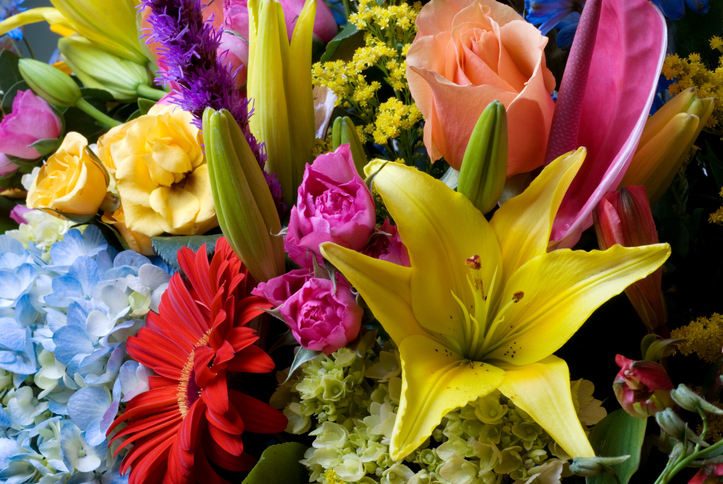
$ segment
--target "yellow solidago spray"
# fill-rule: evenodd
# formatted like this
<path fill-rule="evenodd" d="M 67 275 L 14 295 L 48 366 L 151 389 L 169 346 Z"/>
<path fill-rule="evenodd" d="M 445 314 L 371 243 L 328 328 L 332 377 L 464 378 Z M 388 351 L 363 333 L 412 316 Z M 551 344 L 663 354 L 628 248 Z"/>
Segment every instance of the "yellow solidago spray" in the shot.
<path fill-rule="evenodd" d="M 296 191 L 302 180 L 305 164 L 313 162 L 313 151 L 315 144 L 315 126 L 311 74 L 311 52 L 316 4 L 316 0 L 307 0 L 300 14 L 290 44 L 287 39 L 283 8 L 277 0 L 252 0 L 248 2 L 249 14 L 249 64 L 247 86 L 248 97 L 253 100 L 254 115 L 250 119 L 251 131 L 259 141 L 265 143 L 268 157 L 266 163 L 266 170 L 277 175 L 287 204 L 293 204 L 296 197 Z"/>

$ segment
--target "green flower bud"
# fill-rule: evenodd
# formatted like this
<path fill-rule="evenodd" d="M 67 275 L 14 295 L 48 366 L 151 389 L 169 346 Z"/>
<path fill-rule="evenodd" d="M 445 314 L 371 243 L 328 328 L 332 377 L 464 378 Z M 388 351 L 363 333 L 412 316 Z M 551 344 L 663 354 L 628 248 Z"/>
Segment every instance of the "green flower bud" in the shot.
<path fill-rule="evenodd" d="M 94 43 L 84 38 L 75 36 L 62 38 L 58 41 L 58 47 L 66 63 L 86 87 L 107 90 L 115 99 L 123 101 L 133 101 L 137 99 L 140 85 L 145 87 L 160 94 L 163 92 L 150 88 L 151 78 L 146 67 L 135 62 L 121 58 L 97 47 Z"/>
<path fill-rule="evenodd" d="M 457 191 L 466 195 L 478 209 L 484 213 L 489 212 L 497 203 L 502 193 L 506 180 L 508 140 L 506 111 L 504 105 L 498 101 L 492 101 L 483 112 L 474 128 L 467 146 L 460 170 Z"/>
<path fill-rule="evenodd" d="M 723 411 L 710 403 L 689 389 L 684 384 L 680 384 L 676 389 L 670 391 L 670 395 L 675 402 L 681 407 L 687 410 L 695 412 L 703 412 L 713 413 L 719 415 L 723 415 Z"/>
<path fill-rule="evenodd" d="M 76 105 L 82 98 L 80 89 L 72 78 L 58 69 L 42 62 L 31 59 L 19 59 L 19 69 L 23 78 L 32 89 L 38 95 L 46 101 L 58 107 L 71 107 Z"/>
<path fill-rule="evenodd" d="M 282 238 L 274 235 L 281 231 L 281 223 L 271 194 L 262 172 L 239 126 L 227 110 L 216 111 L 207 107 L 203 117 L 203 133 L 212 191 L 219 224 L 230 245 L 248 268 L 251 275 L 257 282 L 265 282 L 285 272 L 283 243 Z"/>
<path fill-rule="evenodd" d="M 587 477 L 593 476 L 599 474 L 604 471 L 609 473 L 613 473 L 609 466 L 622 463 L 630 457 L 628 454 L 624 456 L 614 457 L 580 457 L 574 458 L 570 466 L 570 471 L 575 475 Z"/>
<path fill-rule="evenodd" d="M 342 144 L 349 144 L 355 166 L 360 176 L 365 177 L 363 169 L 368 162 L 363 146 L 358 136 L 356 128 L 350 118 L 345 116 L 336 118 L 333 124 L 332 131 L 332 146 L 335 151 Z"/>

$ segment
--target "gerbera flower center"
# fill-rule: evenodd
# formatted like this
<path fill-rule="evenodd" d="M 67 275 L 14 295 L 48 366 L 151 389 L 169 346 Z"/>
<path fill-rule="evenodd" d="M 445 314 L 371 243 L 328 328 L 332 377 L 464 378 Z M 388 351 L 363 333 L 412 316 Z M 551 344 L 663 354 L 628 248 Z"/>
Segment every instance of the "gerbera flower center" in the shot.
<path fill-rule="evenodd" d="M 195 352 L 193 349 L 189 354 L 187 361 L 183 368 L 179 381 L 177 393 L 177 399 L 179 410 L 184 419 L 187 415 L 190 407 L 200 398 L 202 389 L 196 384 L 194 366 Z M 204 334 L 204 335 L 194 346 L 194 348 L 205 346 L 207 345 L 210 337 L 211 329 Z"/>

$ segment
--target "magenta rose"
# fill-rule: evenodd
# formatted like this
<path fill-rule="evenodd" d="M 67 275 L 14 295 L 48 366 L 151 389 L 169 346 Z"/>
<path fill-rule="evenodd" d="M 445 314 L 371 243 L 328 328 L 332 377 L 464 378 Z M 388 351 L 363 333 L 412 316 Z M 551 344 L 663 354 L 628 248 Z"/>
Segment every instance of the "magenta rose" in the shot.
<path fill-rule="evenodd" d="M 16 170 L 18 166 L 11 162 L 9 158 L 5 154 L 0 153 L 0 176 L 5 175 L 11 173 Z"/>
<path fill-rule="evenodd" d="M 361 252 L 371 257 L 407 267 L 411 266 L 408 252 L 400 237 L 396 226 L 391 224 L 388 218 L 385 220 L 379 231 L 375 234 L 367 247 Z"/>
<path fill-rule="evenodd" d="M 303 286 L 306 282 L 312 278 L 312 275 L 308 269 L 296 269 L 265 282 L 259 283 L 251 292 L 252 295 L 261 297 L 273 304 L 273 307 L 277 307 L 284 303 Z"/>
<path fill-rule="evenodd" d="M 19 91 L 13 101 L 12 112 L 0 122 L 0 153 L 26 159 L 34 159 L 40 157 L 40 153 L 35 149 L 28 146 L 42 139 L 54 139 L 60 136 L 62 128 L 62 122 L 45 101 L 39 97 L 35 96 L 31 90 Z"/>
<path fill-rule="evenodd" d="M 336 283 L 336 292 L 332 280 L 313 278 L 307 281 L 297 292 L 293 294 L 279 310 L 294 336 L 302 347 L 316 351 L 322 351 L 326 354 L 330 354 L 356 338 L 359 332 L 363 310 L 356 304 L 356 297 L 352 294 L 350 285 L 345 279 L 338 277 Z"/>
<path fill-rule="evenodd" d="M 321 262 L 319 244 L 329 241 L 354 250 L 360 250 L 365 247 L 375 227 L 375 209 L 372 195 L 365 183 L 357 173 L 348 144 L 340 146 L 335 152 L 319 156 L 311 166 L 307 164 L 302 183 L 298 191 L 297 203 L 291 210 L 289 226 L 285 241 L 285 248 L 292 260 L 303 267 L 311 267 L 313 259 L 307 253 L 316 254 L 317 260 Z"/>

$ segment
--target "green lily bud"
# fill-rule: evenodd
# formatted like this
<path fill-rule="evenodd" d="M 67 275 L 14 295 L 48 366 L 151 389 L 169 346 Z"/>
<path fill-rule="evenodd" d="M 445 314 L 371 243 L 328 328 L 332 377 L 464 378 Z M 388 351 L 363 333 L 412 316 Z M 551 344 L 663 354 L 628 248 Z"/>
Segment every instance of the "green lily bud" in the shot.
<path fill-rule="evenodd" d="M 363 170 L 368 162 L 363 146 L 358 136 L 355 125 L 349 117 L 345 116 L 336 118 L 333 124 L 332 131 L 332 146 L 335 151 L 342 144 L 349 144 L 356 169 L 362 178 L 366 177 Z"/>
<path fill-rule="evenodd" d="M 163 95 L 162 91 L 151 88 L 151 77 L 146 67 L 135 62 L 124 59 L 99 48 L 89 40 L 74 36 L 59 39 L 58 47 L 66 63 L 85 86 L 90 88 L 103 89 L 111 93 L 115 99 L 122 101 L 135 101 L 139 95 L 139 89 Z M 160 99 L 157 95 L 153 98 Z"/>
<path fill-rule="evenodd" d="M 703 412 L 713 413 L 719 415 L 723 415 L 723 410 L 722 410 L 708 402 L 685 386 L 684 384 L 680 384 L 677 389 L 671 390 L 670 395 L 675 402 L 681 407 L 692 412 Z"/>
<path fill-rule="evenodd" d="M 570 466 L 570 470 L 574 475 L 589 477 L 599 474 L 604 471 L 613 474 L 615 474 L 609 466 L 619 464 L 627 460 L 631 456 L 627 455 L 622 456 L 610 457 L 580 457 L 574 458 Z"/>
<path fill-rule="evenodd" d="M 75 82 L 71 77 L 59 70 L 45 63 L 31 59 L 19 59 L 19 70 L 23 78 L 35 93 L 48 102 L 58 107 L 71 107 L 76 105 L 82 98 L 79 86 Z"/>
<path fill-rule="evenodd" d="M 507 118 L 504 105 L 498 101 L 492 101 L 483 112 L 474 128 L 467 146 L 460 170 L 457 191 L 466 195 L 481 212 L 486 213 L 493 209 L 502 194 L 506 179 L 508 143 Z"/>
<path fill-rule="evenodd" d="M 231 246 L 244 263 L 255 280 L 263 282 L 284 273 L 284 254 L 282 237 L 272 235 L 281 232 L 281 223 L 262 171 L 238 125 L 227 110 L 216 111 L 207 107 L 203 117 L 203 134 L 210 179 L 217 216 L 222 230 Z"/>
<path fill-rule="evenodd" d="M 661 428 L 664 431 L 677 440 L 682 441 L 686 439 L 703 447 L 707 447 L 710 445 L 705 442 L 689 428 L 685 422 L 678 416 L 672 408 L 666 408 L 666 409 L 655 414 L 656 421 Z"/>

